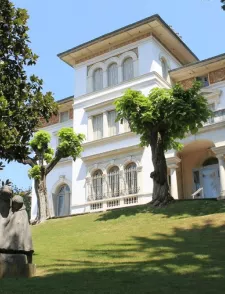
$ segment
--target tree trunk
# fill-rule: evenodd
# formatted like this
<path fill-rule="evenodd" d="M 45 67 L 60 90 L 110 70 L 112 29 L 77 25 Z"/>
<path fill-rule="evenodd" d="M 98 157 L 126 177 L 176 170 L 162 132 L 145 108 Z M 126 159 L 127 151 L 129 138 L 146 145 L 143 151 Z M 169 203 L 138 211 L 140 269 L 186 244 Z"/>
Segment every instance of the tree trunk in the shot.
<path fill-rule="evenodd" d="M 36 223 L 44 222 L 46 220 L 50 217 L 49 206 L 47 193 L 46 184 L 46 176 L 44 175 L 43 174 L 40 180 L 35 180 L 35 190 L 37 198 L 37 214 Z"/>
<path fill-rule="evenodd" d="M 153 180 L 153 198 L 151 202 L 152 206 L 164 206 L 166 205 L 173 200 L 173 198 L 170 194 L 168 182 L 167 177 L 167 166 L 164 152 L 163 135 L 162 133 L 156 132 L 152 132 L 151 135 L 151 141 L 150 139 L 151 145 L 150 143 L 152 154 L 152 160 L 154 168 L 154 170 L 151 174 L 150 176 Z"/>

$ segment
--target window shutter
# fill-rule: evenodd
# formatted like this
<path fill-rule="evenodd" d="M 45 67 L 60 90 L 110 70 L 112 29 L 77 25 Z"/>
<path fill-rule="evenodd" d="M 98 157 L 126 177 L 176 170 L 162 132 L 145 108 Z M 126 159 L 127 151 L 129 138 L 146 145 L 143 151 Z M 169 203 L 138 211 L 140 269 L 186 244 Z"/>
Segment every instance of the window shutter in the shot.
<path fill-rule="evenodd" d="M 123 80 L 126 81 L 132 79 L 134 76 L 133 63 L 133 59 L 130 57 L 126 59 L 125 60 L 123 64 Z"/>
<path fill-rule="evenodd" d="M 116 63 L 111 64 L 108 68 L 108 86 L 112 86 L 118 84 L 118 68 Z"/>
<path fill-rule="evenodd" d="M 103 116 L 101 113 L 100 115 L 94 116 L 93 119 L 93 137 L 96 141 L 96 139 L 101 139 L 103 136 Z"/>
<path fill-rule="evenodd" d="M 99 68 L 94 71 L 93 82 L 93 87 L 94 91 L 100 90 L 103 89 L 103 70 L 100 68 Z"/>
<path fill-rule="evenodd" d="M 118 122 L 114 121 L 116 120 L 116 111 L 111 111 L 109 112 L 108 113 L 108 122 L 109 132 L 109 136 L 112 136 L 118 134 L 119 130 L 119 126 Z"/>

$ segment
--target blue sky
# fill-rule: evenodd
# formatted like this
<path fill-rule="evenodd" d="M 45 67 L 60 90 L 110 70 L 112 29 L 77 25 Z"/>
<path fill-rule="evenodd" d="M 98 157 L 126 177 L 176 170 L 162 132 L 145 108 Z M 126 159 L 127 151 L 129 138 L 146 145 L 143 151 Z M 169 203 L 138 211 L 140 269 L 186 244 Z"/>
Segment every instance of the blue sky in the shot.
<path fill-rule="evenodd" d="M 220 7 L 220 0 L 127 0 L 88 0 L 84 1 L 74 0 L 14 0 L 15 6 L 27 9 L 30 16 L 29 22 L 31 47 L 35 53 L 39 55 L 39 60 L 37 65 L 33 69 L 33 73 L 44 79 L 44 90 L 53 92 L 56 100 L 64 98 L 74 94 L 74 78 L 73 69 L 59 59 L 57 54 L 89 40 L 109 32 L 157 13 L 182 36 L 183 40 L 200 59 L 211 57 L 225 52 L 225 41 L 224 37 L 225 19 L 225 13 Z M 30 186 L 30 181 L 27 176 L 27 172 L 28 168 L 20 164 L 11 163 L 0 174 L 1 179 L 9 178 L 17 185 L 24 188 Z"/>

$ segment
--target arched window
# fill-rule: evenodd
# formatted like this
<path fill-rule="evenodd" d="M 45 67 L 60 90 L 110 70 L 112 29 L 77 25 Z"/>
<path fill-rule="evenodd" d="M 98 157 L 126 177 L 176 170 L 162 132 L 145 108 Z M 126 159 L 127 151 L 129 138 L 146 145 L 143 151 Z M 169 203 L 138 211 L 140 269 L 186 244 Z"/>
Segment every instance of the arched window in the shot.
<path fill-rule="evenodd" d="M 161 61 L 162 72 L 162 76 L 166 81 L 168 78 L 168 70 L 169 70 L 167 62 L 165 58 L 163 57 L 162 56 Z"/>
<path fill-rule="evenodd" d="M 103 70 L 100 68 L 99 68 L 95 70 L 93 76 L 93 90 L 95 91 L 103 89 Z"/>
<path fill-rule="evenodd" d="M 115 166 L 111 168 L 108 173 L 108 177 L 109 191 L 109 195 L 112 197 L 116 197 L 120 195 L 120 189 L 119 172 L 119 168 L 116 166 Z"/>
<path fill-rule="evenodd" d="M 118 68 L 116 63 L 112 63 L 108 68 L 108 86 L 112 86 L 118 84 Z"/>
<path fill-rule="evenodd" d="M 125 59 L 123 63 L 123 81 L 126 81 L 132 79 L 134 76 L 133 61 L 134 60 L 130 57 L 129 57 Z"/>
<path fill-rule="evenodd" d="M 92 176 L 92 195 L 94 199 L 95 200 L 99 200 L 103 198 L 103 174 L 101 170 L 99 169 L 94 172 Z"/>
<path fill-rule="evenodd" d="M 133 194 L 137 193 L 138 188 L 137 187 L 137 167 L 135 163 L 131 163 L 127 165 L 125 169 L 125 174 L 126 186 L 127 194 Z"/>
<path fill-rule="evenodd" d="M 55 215 L 57 216 L 61 216 L 68 215 L 70 212 L 70 189 L 68 185 L 64 185 L 62 186 L 61 186 L 56 196 L 55 209 Z"/>

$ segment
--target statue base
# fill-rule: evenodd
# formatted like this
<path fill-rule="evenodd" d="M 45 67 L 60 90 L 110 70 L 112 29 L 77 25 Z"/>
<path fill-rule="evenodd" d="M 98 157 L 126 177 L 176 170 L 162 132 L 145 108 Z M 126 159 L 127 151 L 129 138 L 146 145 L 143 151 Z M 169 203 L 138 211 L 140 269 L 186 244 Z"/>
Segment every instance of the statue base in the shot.
<path fill-rule="evenodd" d="M 22 277 L 29 278 L 35 276 L 36 272 L 36 265 L 27 262 L 27 256 L 24 254 L 8 254 L 0 253 L 0 279 L 10 277 Z"/>

